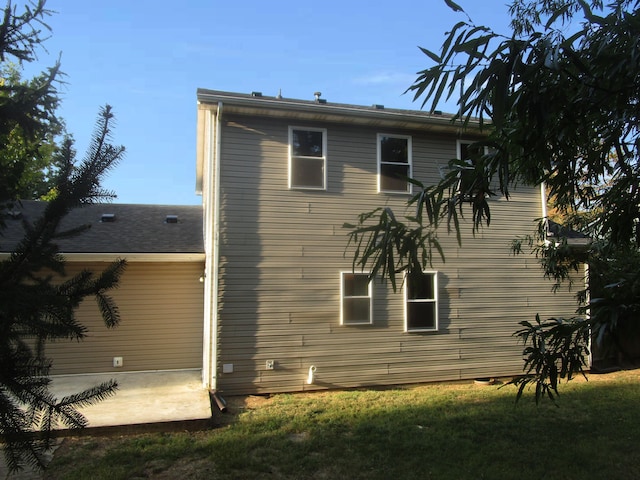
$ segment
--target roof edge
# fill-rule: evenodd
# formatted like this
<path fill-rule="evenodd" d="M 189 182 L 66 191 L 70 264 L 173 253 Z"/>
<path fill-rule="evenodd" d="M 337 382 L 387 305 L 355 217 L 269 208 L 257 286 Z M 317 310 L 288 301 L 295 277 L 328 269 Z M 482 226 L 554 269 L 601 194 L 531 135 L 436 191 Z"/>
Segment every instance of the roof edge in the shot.
<path fill-rule="evenodd" d="M 211 104 L 214 109 L 218 102 L 228 105 L 234 105 L 240 107 L 251 107 L 274 111 L 311 112 L 346 117 L 369 119 L 376 119 L 380 121 L 401 123 L 419 125 L 429 125 L 452 131 L 458 131 L 462 130 L 470 132 L 478 131 L 480 127 L 479 122 L 473 121 L 466 125 L 453 121 L 453 114 L 431 113 L 420 110 L 416 110 L 370 107 L 330 102 L 322 103 L 311 101 L 296 99 L 261 96 L 197 88 L 197 99 L 199 103 Z"/>
<path fill-rule="evenodd" d="M 182 262 L 188 263 L 203 262 L 205 259 L 205 253 L 108 253 L 71 253 L 60 252 L 60 254 L 67 261 L 71 263 L 86 262 L 111 262 L 120 259 L 124 259 L 130 262 L 146 262 L 150 263 L 171 262 L 175 263 Z M 0 261 L 8 259 L 12 253 L 0 252 Z"/>

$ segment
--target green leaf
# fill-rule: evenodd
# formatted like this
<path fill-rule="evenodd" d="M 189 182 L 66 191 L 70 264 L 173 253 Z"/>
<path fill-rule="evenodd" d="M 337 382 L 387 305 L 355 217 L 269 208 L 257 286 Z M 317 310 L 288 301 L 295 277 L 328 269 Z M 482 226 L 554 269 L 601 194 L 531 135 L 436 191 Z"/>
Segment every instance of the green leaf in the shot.
<path fill-rule="evenodd" d="M 419 46 L 418 48 L 425 54 L 430 57 L 433 61 L 439 64 L 440 62 L 441 64 L 441 57 L 434 53 L 429 50 Z"/>
<path fill-rule="evenodd" d="M 464 10 L 457 4 L 451 0 L 445 0 L 446 5 L 455 12 L 464 12 Z"/>

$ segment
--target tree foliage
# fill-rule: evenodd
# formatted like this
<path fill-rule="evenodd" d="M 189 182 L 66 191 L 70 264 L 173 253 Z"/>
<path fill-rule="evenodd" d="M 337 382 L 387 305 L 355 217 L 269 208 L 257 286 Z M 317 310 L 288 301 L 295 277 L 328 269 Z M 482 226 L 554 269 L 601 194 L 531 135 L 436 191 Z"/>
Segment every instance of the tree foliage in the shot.
<path fill-rule="evenodd" d="M 49 389 L 51 361 L 46 356 L 46 344 L 51 341 L 80 340 L 86 336 L 86 329 L 75 316 L 75 310 L 86 297 L 94 297 L 107 327 L 115 327 L 119 321 L 118 309 L 108 292 L 116 287 L 126 265 L 123 260 L 116 261 L 97 274 L 86 270 L 70 277 L 66 275 L 64 258 L 59 254 L 57 240 L 81 234 L 88 227 L 84 225 L 62 229 L 61 222 L 71 210 L 89 204 L 113 198 L 113 193 L 101 188 L 101 180 L 122 158 L 125 149 L 111 144 L 112 110 L 106 105 L 100 112 L 92 142 L 84 159 L 76 163 L 72 140 L 68 137 L 55 154 L 55 194 L 46 205 L 42 216 L 34 221 L 23 220 L 25 235 L 17 245 L 3 245 L 12 249 L 9 258 L 0 261 L 0 433 L 8 466 L 13 471 L 27 463 L 43 467 L 43 454 L 50 446 L 51 430 L 59 424 L 69 428 L 81 428 L 87 423 L 78 408 L 98 401 L 114 393 L 117 385 L 110 381 L 60 399 L 55 398 Z M 19 197 L 24 191 L 21 181 L 38 151 L 47 147 L 58 101 L 54 83 L 58 74 L 57 66 L 29 82 L 5 82 L 0 87 L 0 237 L 6 225 L 4 218 L 19 202 Z M 23 13 L 18 14 L 10 2 L 6 6 L 0 28 L 0 70 L 11 59 L 23 62 L 33 60 L 42 39 L 39 28 L 48 12 L 41 1 L 26 6 Z"/>
<path fill-rule="evenodd" d="M 4 9 L 0 26 L 0 139 L 0 169 L 2 173 L 0 180 L 0 201 L 15 200 L 21 198 L 39 198 L 50 190 L 53 181 L 52 177 L 56 169 L 52 159 L 55 149 L 54 138 L 64 132 L 63 122 L 55 115 L 59 104 L 57 86 L 60 82 L 60 62 L 29 80 L 21 79 L 21 65 L 36 60 L 36 52 L 43 40 L 42 33 L 50 30 L 44 19 L 53 13 L 45 7 L 45 0 L 40 0 L 36 3 L 27 3 L 20 14 L 10 1 Z"/>
<path fill-rule="evenodd" d="M 421 49 L 433 65 L 418 73 L 417 81 L 407 90 L 432 111 L 443 101 L 457 98 L 458 108 L 453 120 L 466 129 L 480 129 L 484 136 L 472 146 L 477 153 L 474 159 L 452 159 L 438 184 L 423 186 L 409 202 L 417 214 L 406 217 L 413 222 L 403 235 L 415 236 L 414 230 L 422 232 L 420 238 L 434 239 L 442 223 L 459 236 L 464 213 L 470 213 L 474 232 L 492 220 L 489 198 L 499 193 L 508 199 L 515 185 L 545 185 L 559 215 L 572 218 L 586 213 L 589 234 L 597 240 L 592 251 L 575 253 L 565 241 L 545 242 L 547 236 L 530 236 L 540 242 L 532 243 L 549 277 L 562 282 L 576 265 L 599 255 L 619 255 L 624 251 L 636 251 L 640 237 L 639 126 L 640 116 L 640 18 L 639 0 L 613 0 L 605 5 L 601 0 L 513 0 L 508 8 L 512 19 L 510 32 L 500 34 L 489 27 L 474 24 L 459 4 L 445 0 L 448 5 L 464 17 L 449 30 L 439 51 Z M 525 384 L 535 383 L 537 401 L 542 395 L 557 394 L 554 365 L 560 365 L 557 378 L 569 378 L 583 369 L 586 346 L 568 349 L 566 325 L 571 325 L 575 341 L 586 341 L 589 329 L 597 326 L 611 333 L 614 326 L 612 304 L 593 295 L 611 296 L 614 289 L 607 286 L 581 295 L 591 300 L 578 314 L 591 310 L 591 317 L 577 320 L 552 319 L 524 325 L 518 336 L 529 344 L 536 339 L 528 357 Z M 389 232 L 380 210 L 361 215 L 358 225 L 347 225 L 351 241 L 362 247 L 355 252 L 354 265 L 370 264 L 372 272 L 384 272 L 394 283 L 394 275 L 410 268 L 414 254 L 399 255 L 402 239 L 382 237 Z M 629 311 L 637 311 L 638 295 L 626 297 Z M 603 277 L 611 278 L 614 273 L 603 268 Z M 397 246 L 383 252 L 383 245 Z M 547 219 L 541 219 L 544 233 Z M 418 251 L 426 246 L 417 242 Z M 393 212 L 383 211 L 388 219 Z"/>
<path fill-rule="evenodd" d="M 57 116 L 50 115 L 42 121 L 41 126 L 32 134 L 27 135 L 23 127 L 16 121 L 8 122 L 0 142 L 4 146 L 0 152 L 0 169 L 5 172 L 3 189 L 11 189 L 10 196 L 16 199 L 42 199 L 51 194 L 59 168 L 56 163 L 58 146 L 58 139 L 66 136 L 64 124 Z M 6 62 L 0 66 L 0 99 L 8 101 L 18 94 L 18 89 L 36 89 L 43 81 L 43 74 L 29 80 L 23 80 L 20 67 L 14 63 Z M 52 108 L 57 107 L 56 102 L 52 102 Z"/>

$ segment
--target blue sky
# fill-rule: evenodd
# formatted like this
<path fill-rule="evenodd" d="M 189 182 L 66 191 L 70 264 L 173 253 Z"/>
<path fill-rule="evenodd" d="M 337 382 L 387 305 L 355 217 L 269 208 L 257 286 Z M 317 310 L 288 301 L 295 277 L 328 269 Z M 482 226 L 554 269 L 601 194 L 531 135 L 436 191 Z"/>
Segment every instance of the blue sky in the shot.
<path fill-rule="evenodd" d="M 200 204 L 201 198 L 195 194 L 196 88 L 247 93 L 260 90 L 265 95 L 276 95 L 281 88 L 283 97 L 312 100 L 315 90 L 330 102 L 417 109 L 421 106 L 403 93 L 416 78 L 416 72 L 431 65 L 418 46 L 438 51 L 447 30 L 465 16 L 452 12 L 442 0 L 351 1 L 318 1 L 188 0 L 181 2 L 138 0 L 48 0 L 47 7 L 57 12 L 47 20 L 53 31 L 38 59 L 37 69 L 48 67 L 61 55 L 62 69 L 67 76 L 62 91 L 63 104 L 59 112 L 76 140 L 79 158 L 84 155 L 100 106 L 107 103 L 113 106 L 117 121 L 113 142 L 127 147 L 126 157 L 104 183 L 118 195 L 117 203 Z M 504 32 L 508 23 L 506 0 L 456 0 L 477 24 L 489 25 Z M 443 105 L 441 110 L 452 111 L 453 105 Z"/>

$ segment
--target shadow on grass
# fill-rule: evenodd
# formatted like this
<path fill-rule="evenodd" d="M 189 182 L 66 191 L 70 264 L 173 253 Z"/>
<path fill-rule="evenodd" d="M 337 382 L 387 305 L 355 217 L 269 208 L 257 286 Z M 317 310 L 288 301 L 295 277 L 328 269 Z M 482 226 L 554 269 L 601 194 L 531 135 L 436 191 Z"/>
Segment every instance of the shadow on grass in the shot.
<path fill-rule="evenodd" d="M 138 436 L 100 445 L 102 452 L 95 456 L 96 445 L 78 446 L 77 452 L 85 458 L 83 465 L 64 478 L 169 478 L 186 464 L 197 465 L 197 469 L 188 472 L 189 478 L 240 479 L 245 478 L 302 479 L 346 478 L 357 479 L 450 479 L 504 479 L 640 478 L 640 411 L 637 407 L 640 385 L 632 382 L 592 382 L 566 386 L 561 393 L 559 408 L 547 403 L 537 408 L 528 397 L 515 406 L 515 389 L 467 385 L 431 386 L 380 391 L 353 391 L 274 396 L 259 407 L 239 413 L 232 424 L 210 432 Z M 58 468 L 63 471 L 64 458 L 59 458 Z"/>

